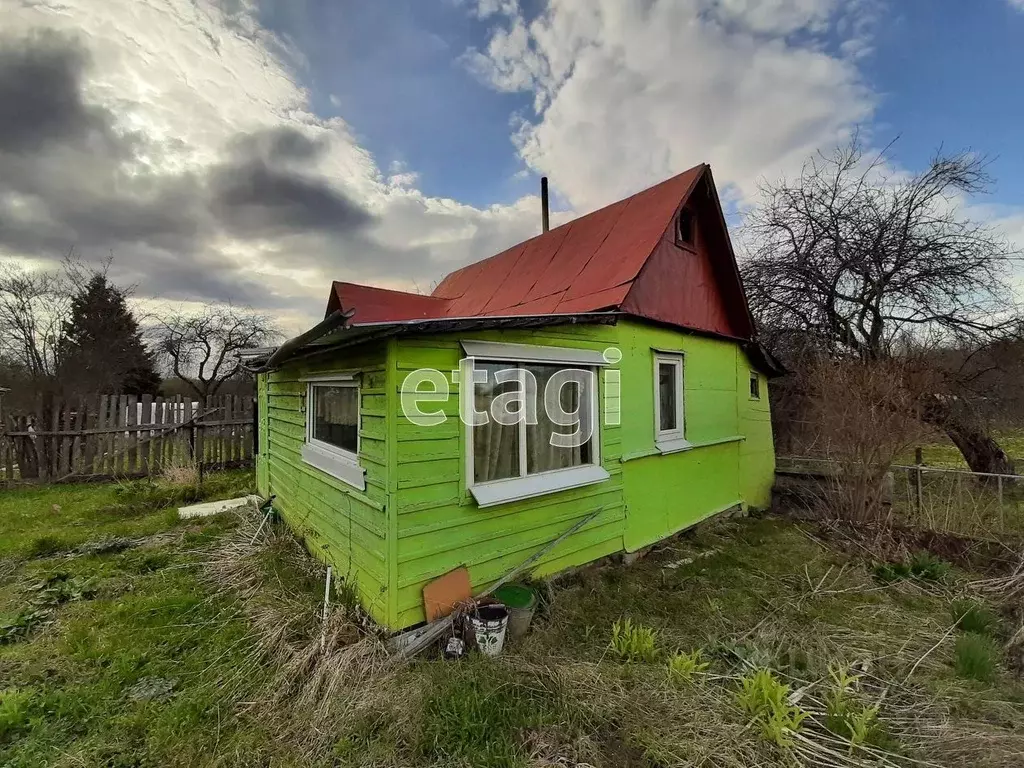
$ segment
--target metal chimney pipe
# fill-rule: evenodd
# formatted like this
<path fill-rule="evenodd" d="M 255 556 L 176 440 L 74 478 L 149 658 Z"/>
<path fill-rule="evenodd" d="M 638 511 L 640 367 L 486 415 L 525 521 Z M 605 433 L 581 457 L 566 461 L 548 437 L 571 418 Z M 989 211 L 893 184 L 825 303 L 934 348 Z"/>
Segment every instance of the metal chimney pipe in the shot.
<path fill-rule="evenodd" d="M 546 177 L 541 177 L 541 196 L 542 218 L 542 232 L 545 233 L 549 231 L 549 205 L 548 182 L 548 178 Z"/>

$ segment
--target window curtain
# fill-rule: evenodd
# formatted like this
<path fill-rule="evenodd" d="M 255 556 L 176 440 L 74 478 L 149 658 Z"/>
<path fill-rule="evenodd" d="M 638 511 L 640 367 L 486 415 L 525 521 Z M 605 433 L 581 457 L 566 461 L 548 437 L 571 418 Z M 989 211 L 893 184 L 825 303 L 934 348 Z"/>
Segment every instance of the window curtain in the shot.
<path fill-rule="evenodd" d="M 476 411 L 489 414 L 487 423 L 473 426 L 474 482 L 483 482 L 518 477 L 520 472 L 518 425 L 503 425 L 490 417 L 492 403 L 500 394 L 518 391 L 518 381 L 498 383 L 495 378 L 496 372 L 515 366 L 499 363 L 476 363 L 476 370 L 486 372 L 487 382 L 475 384 L 474 395 Z"/>
<path fill-rule="evenodd" d="M 353 452 L 357 451 L 358 439 L 358 388 L 354 386 L 333 386 L 313 385 L 313 392 L 315 415 L 313 434 L 314 438 Z"/>
<path fill-rule="evenodd" d="M 558 425 L 549 416 L 544 405 L 544 394 L 551 379 L 563 367 L 539 365 L 516 366 L 510 363 L 477 363 L 475 368 L 486 372 L 487 382 L 475 384 L 474 395 L 476 410 L 488 414 L 488 422 L 473 427 L 474 483 L 520 477 L 520 429 L 526 429 L 526 475 L 578 466 L 592 462 L 592 438 L 581 445 L 566 447 L 555 446 L 550 443 L 553 432 L 572 436 L 579 428 L 576 424 Z M 491 407 L 496 397 L 504 393 L 518 392 L 520 387 L 519 379 L 498 384 L 494 376 L 497 371 L 524 368 L 532 374 L 536 382 L 536 393 L 530 385 L 526 394 L 528 403 L 536 402 L 536 424 L 501 425 L 491 415 Z M 581 397 L 588 397 L 577 382 L 568 382 L 561 386 L 558 397 L 564 414 L 577 414 L 585 423 L 590 414 L 580 413 Z M 533 416 L 533 406 L 528 404 L 529 414 Z"/>
<path fill-rule="evenodd" d="M 527 425 L 527 470 L 529 474 L 573 467 L 589 462 L 589 441 L 582 445 L 571 447 L 558 447 L 551 444 L 552 433 L 571 435 L 579 428 L 574 425 L 558 425 L 550 418 L 544 405 L 544 394 L 551 379 L 561 368 L 554 366 L 531 365 L 526 367 L 535 377 L 537 389 L 536 401 L 537 405 L 536 425 Z M 559 402 L 563 414 L 580 413 L 580 386 L 573 382 L 563 383 L 559 391 Z"/>

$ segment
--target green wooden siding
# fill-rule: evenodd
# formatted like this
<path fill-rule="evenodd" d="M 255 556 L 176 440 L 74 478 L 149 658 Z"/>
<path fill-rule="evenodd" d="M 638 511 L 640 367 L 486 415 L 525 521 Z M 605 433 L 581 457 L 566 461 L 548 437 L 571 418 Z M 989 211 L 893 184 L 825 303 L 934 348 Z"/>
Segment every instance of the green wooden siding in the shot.
<path fill-rule="evenodd" d="M 311 553 L 334 566 L 338 575 L 354 583 L 366 607 L 376 620 L 386 623 L 391 619 L 389 608 L 388 511 L 389 475 L 387 385 L 387 345 L 378 344 L 312 363 L 296 364 L 259 378 L 260 392 L 266 391 L 267 407 L 261 409 L 267 448 L 259 460 L 265 466 L 266 480 L 261 492 L 276 495 L 274 505 L 288 523 L 303 539 Z M 366 471 L 366 491 L 362 492 L 301 460 L 301 448 L 305 440 L 306 385 L 301 378 L 351 370 L 361 370 L 360 441 L 359 462 Z"/>
<path fill-rule="evenodd" d="M 568 347 L 601 351 L 616 345 L 617 333 L 615 326 L 574 326 L 531 331 L 477 332 L 460 336 L 440 336 L 398 340 L 395 350 L 396 387 L 394 404 L 398 477 L 394 504 L 397 515 L 397 626 L 407 626 L 423 620 L 422 591 L 424 584 L 460 565 L 468 566 L 475 590 L 485 587 L 591 512 L 602 509 L 598 517 L 540 561 L 534 573 L 542 575 L 587 562 L 621 550 L 624 513 L 619 428 L 601 426 L 601 461 L 611 478 L 602 483 L 484 509 L 479 508 L 468 491 L 465 474 L 466 434 L 458 416 L 458 376 L 452 384 L 451 371 L 457 371 L 463 354 L 459 341 L 466 339 Z M 446 373 L 453 396 L 446 405 L 432 403 L 423 407 L 427 412 L 442 411 L 449 417 L 443 425 L 418 427 L 403 416 L 400 389 L 408 374 L 420 368 L 432 368 Z"/>
<path fill-rule="evenodd" d="M 354 578 L 363 601 L 376 619 L 396 630 L 423 621 L 422 586 L 461 564 L 469 568 L 474 590 L 484 588 L 594 510 L 602 513 L 538 564 L 533 573 L 544 576 L 615 552 L 640 548 L 734 505 L 767 506 L 774 468 L 766 381 L 762 377 L 760 401 L 749 397 L 750 362 L 736 344 L 624 319 L 614 326 L 566 326 L 539 330 L 501 331 L 395 339 L 371 347 L 346 350 L 314 365 L 296 365 L 260 378 L 261 448 L 257 472 L 261 492 L 278 494 L 275 505 L 317 555 L 332 563 L 340 575 Z M 602 351 L 615 346 L 622 352 L 621 362 L 601 370 L 620 374 L 620 425 L 608 425 L 604 374 L 599 376 L 601 461 L 611 478 L 598 484 L 480 509 L 468 491 L 466 472 L 467 434 L 459 419 L 457 375 L 464 339 L 569 347 Z M 362 370 L 360 463 L 368 472 L 365 494 L 302 462 L 300 451 L 305 432 L 303 376 Z M 663 457 L 655 448 L 653 350 L 684 352 L 686 438 L 700 447 Z M 448 420 L 429 428 L 411 423 L 402 412 L 402 388 L 408 374 L 425 367 L 445 373 L 452 396 L 448 402 L 424 405 L 424 411 L 443 411 Z"/>
<path fill-rule="evenodd" d="M 624 535 L 626 550 L 639 549 L 737 504 L 766 506 L 774 469 L 772 456 L 770 423 L 767 419 L 767 384 L 762 380 L 762 403 L 749 401 L 749 360 L 735 343 L 629 321 L 619 323 L 622 345 L 622 403 L 624 479 L 628 512 Z M 663 456 L 655 448 L 653 350 L 681 352 L 684 356 L 684 418 L 686 439 L 700 447 Z"/>
<path fill-rule="evenodd" d="M 774 481 L 775 455 L 770 410 L 768 381 L 763 374 L 757 373 L 760 383 L 760 399 L 751 399 L 749 392 L 749 376 L 756 371 L 744 352 L 737 350 L 737 389 L 741 432 L 746 438 L 740 446 L 740 460 L 743 470 L 740 474 L 741 488 L 745 500 L 750 507 L 765 509 L 771 506 L 771 489 Z"/>

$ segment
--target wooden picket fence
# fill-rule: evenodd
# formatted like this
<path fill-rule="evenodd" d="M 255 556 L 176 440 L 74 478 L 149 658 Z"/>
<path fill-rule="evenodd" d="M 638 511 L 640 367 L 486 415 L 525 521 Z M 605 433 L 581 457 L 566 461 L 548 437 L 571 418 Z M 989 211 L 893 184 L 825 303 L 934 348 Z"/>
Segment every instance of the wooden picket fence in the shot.
<path fill-rule="evenodd" d="M 32 412 L 6 414 L 0 424 L 0 482 L 25 481 L 53 482 L 120 477 L 141 477 L 158 474 L 171 467 L 196 465 L 199 470 L 249 465 L 254 459 L 254 399 L 230 395 L 211 396 L 201 400 L 184 397 L 163 397 L 103 394 L 67 400 L 43 398 Z"/>

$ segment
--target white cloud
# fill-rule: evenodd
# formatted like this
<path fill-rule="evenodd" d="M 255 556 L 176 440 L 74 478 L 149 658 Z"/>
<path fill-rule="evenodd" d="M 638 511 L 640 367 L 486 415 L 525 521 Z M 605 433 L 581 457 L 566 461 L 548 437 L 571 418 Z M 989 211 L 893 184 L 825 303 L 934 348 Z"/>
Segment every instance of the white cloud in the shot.
<path fill-rule="evenodd" d="M 194 299 L 248 301 L 273 310 L 292 330 L 320 316 L 332 278 L 426 290 L 449 270 L 491 254 L 539 229 L 536 198 L 484 209 L 423 195 L 413 170 L 395 167 L 383 172 L 341 119 L 322 120 L 310 111 L 309 97 L 289 67 L 302 56 L 258 26 L 252 0 L 33 0 L 1 0 L 5 34 L 17 39 L 43 27 L 76 36 L 93 59 L 82 84 L 83 100 L 114 115 L 119 134 L 135 133 L 143 148 L 109 176 L 109 184 L 158 183 L 168 179 L 190 179 L 197 190 L 225 160 L 240 136 L 283 127 L 298 132 L 323 147 L 312 168 L 302 167 L 300 177 L 328 194 L 351 200 L 370 214 L 370 223 L 354 232 L 320 231 L 242 235 L 236 230 L 202 219 L 195 249 L 182 253 L 153 238 L 124 240 L 112 235 L 85 241 L 82 231 L 64 223 L 65 240 L 48 252 L 0 252 L 34 263 L 77 245 L 87 258 L 102 258 L 110 248 L 116 252 L 115 277 L 138 283 L 142 301 Z M 32 200 L 39 219 L 50 215 L 46 200 Z M 11 207 L 20 200 L 18 193 L 10 195 Z"/>
<path fill-rule="evenodd" d="M 832 143 L 873 114 L 874 96 L 862 80 L 855 60 L 869 48 L 868 28 L 874 12 L 874 2 L 840 3 L 836 0 L 657 0 L 645 3 L 623 3 L 618 0 L 550 0 L 542 14 L 530 21 L 515 9 L 492 33 L 485 50 L 468 50 L 463 59 L 472 72 L 497 90 L 534 92 L 536 109 L 534 116 L 521 116 L 515 138 L 521 156 L 532 169 L 549 174 L 555 187 L 579 210 L 601 205 L 702 161 L 712 162 L 719 183 L 733 183 L 741 196 L 750 196 L 760 175 L 794 169 L 812 150 Z M 825 45 L 828 36 L 840 39 L 840 45 Z"/>

